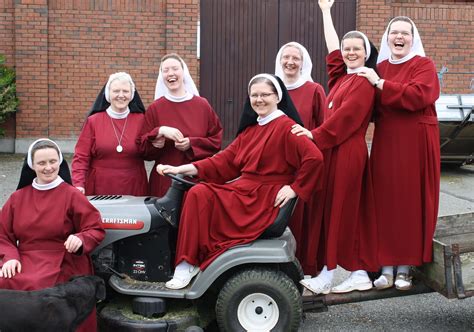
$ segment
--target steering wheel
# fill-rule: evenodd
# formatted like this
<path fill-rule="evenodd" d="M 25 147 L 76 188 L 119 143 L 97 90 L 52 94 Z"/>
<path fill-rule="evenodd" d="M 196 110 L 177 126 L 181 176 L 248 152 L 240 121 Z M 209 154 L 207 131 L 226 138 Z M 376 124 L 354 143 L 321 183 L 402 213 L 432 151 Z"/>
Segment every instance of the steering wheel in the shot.
<path fill-rule="evenodd" d="M 174 180 L 175 180 L 187 186 L 191 187 L 197 184 L 193 182 L 188 180 L 184 179 L 182 175 L 164 174 L 167 176 Z"/>

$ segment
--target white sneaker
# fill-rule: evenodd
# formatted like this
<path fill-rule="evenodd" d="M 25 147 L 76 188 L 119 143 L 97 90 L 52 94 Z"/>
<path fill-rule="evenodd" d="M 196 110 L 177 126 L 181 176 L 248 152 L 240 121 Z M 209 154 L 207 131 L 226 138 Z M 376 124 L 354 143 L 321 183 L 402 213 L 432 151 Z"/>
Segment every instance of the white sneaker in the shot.
<path fill-rule="evenodd" d="M 189 285 L 189 284 L 193 277 L 197 275 L 200 271 L 199 267 L 197 266 L 191 266 L 190 268 L 184 271 L 183 270 L 177 271 L 175 271 L 175 273 L 172 279 L 165 283 L 165 286 L 170 289 L 180 289 L 184 288 Z"/>
<path fill-rule="evenodd" d="M 329 294 L 331 290 L 331 282 L 324 279 L 320 277 L 314 277 L 316 278 L 306 279 L 300 280 L 300 284 L 315 294 Z"/>
<path fill-rule="evenodd" d="M 368 277 L 354 276 L 352 273 L 347 279 L 337 286 L 333 287 L 331 290 L 332 293 L 346 293 L 351 292 L 356 290 L 359 291 L 363 291 L 372 289 L 373 286 L 371 281 Z"/>

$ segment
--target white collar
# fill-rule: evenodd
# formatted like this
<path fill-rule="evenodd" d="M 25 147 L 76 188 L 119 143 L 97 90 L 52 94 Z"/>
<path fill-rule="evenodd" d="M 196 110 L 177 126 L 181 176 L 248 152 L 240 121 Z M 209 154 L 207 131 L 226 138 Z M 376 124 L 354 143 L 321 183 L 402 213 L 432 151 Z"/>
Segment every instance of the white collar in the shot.
<path fill-rule="evenodd" d="M 391 64 L 400 64 L 406 62 L 410 60 L 417 55 L 415 52 L 411 52 L 404 57 L 400 59 L 392 59 L 391 55 L 388 60 Z"/>
<path fill-rule="evenodd" d="M 172 102 L 178 102 L 176 103 L 183 102 L 184 102 L 192 99 L 194 95 L 190 93 L 186 92 L 183 96 L 176 97 L 168 93 L 165 93 L 164 97 L 168 100 Z"/>
<path fill-rule="evenodd" d="M 56 179 L 49 183 L 45 184 L 41 184 L 37 183 L 37 178 L 34 178 L 32 183 L 32 187 L 38 190 L 43 191 L 44 191 L 56 188 L 57 187 L 64 181 L 59 175 Z"/>
<path fill-rule="evenodd" d="M 259 116 L 257 119 L 257 121 L 258 125 L 263 126 L 280 117 L 281 116 L 286 115 L 284 112 L 278 109 L 275 111 L 274 111 L 263 118 Z"/>
<path fill-rule="evenodd" d="M 299 79 L 294 83 L 290 84 L 285 84 L 285 86 L 287 89 L 288 90 L 293 90 L 298 88 L 305 84 L 308 80 L 300 75 Z"/>
<path fill-rule="evenodd" d="M 366 67 L 362 66 L 363 67 L 354 68 L 356 69 L 351 69 L 347 68 L 346 72 L 348 73 L 346 74 L 351 74 L 358 73 L 366 71 Z"/>
<path fill-rule="evenodd" d="M 109 106 L 106 110 L 106 112 L 111 118 L 116 119 L 123 119 L 127 117 L 129 115 L 130 111 L 129 107 L 126 108 L 128 109 L 124 112 L 117 112 L 113 110 L 111 106 Z"/>

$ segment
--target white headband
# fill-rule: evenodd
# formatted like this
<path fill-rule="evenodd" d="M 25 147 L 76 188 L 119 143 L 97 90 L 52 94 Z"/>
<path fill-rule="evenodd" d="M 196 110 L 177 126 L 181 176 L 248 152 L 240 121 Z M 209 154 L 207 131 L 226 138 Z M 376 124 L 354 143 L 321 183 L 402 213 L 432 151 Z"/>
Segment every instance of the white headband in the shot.
<path fill-rule="evenodd" d="M 258 74 L 253 77 L 249 82 L 248 88 L 248 92 L 250 95 L 250 87 L 253 81 L 258 78 L 264 78 L 270 80 L 275 87 L 278 97 L 278 102 L 280 102 L 282 98 L 282 91 L 280 86 L 276 78 L 272 75 L 264 73 L 260 74 Z"/>
<path fill-rule="evenodd" d="M 131 96 L 130 101 L 134 98 L 135 89 L 135 85 L 131 77 L 128 73 L 124 72 L 118 72 L 110 75 L 107 83 L 105 89 L 105 98 L 110 104 L 110 87 L 111 83 L 115 80 L 125 81 L 125 80 L 129 81 L 129 82 L 131 86 Z"/>
<path fill-rule="evenodd" d="M 356 33 L 360 35 L 363 39 L 365 44 L 366 55 L 365 58 L 366 62 L 369 58 L 371 53 L 371 48 L 370 43 L 366 35 L 363 33 L 359 31 L 355 30 L 351 31 L 350 31 L 345 34 L 341 41 L 341 45 L 340 47 L 342 53 L 343 46 L 343 42 L 346 36 L 351 33 Z"/>
<path fill-rule="evenodd" d="M 63 157 L 60 149 L 57 143 L 47 138 L 42 138 L 33 142 L 29 147 L 27 155 L 27 163 L 30 168 L 33 169 L 33 165 L 32 150 L 34 146 L 38 143 L 42 141 L 46 141 L 51 143 L 55 145 L 57 148 L 59 156 L 59 164 L 61 164 L 63 160 Z"/>

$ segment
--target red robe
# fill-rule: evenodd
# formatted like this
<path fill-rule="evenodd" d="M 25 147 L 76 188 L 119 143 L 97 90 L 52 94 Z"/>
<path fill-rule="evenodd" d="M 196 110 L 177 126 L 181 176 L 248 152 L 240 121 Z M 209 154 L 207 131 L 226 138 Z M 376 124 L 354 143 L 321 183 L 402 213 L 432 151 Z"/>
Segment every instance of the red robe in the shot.
<path fill-rule="evenodd" d="M 377 253 L 376 226 L 371 175 L 365 136 L 372 114 L 375 94 L 374 87 L 363 77 L 347 73 L 340 50 L 336 50 L 327 56 L 327 62 L 330 92 L 327 98 L 328 106 L 324 123 L 312 131 L 315 143 L 323 151 L 325 159 L 324 207 L 323 218 L 324 237 L 321 238 L 320 249 L 325 261 L 319 263 L 333 270 L 338 264 L 347 270 L 352 271 L 360 269 L 374 271 L 378 269 L 376 257 Z"/>
<path fill-rule="evenodd" d="M 317 271 L 317 254 L 319 241 L 316 241 L 320 236 L 323 205 L 321 191 L 315 191 L 307 203 L 301 200 L 298 203 L 293 213 L 289 226 L 297 242 L 296 256 L 301 264 L 305 274 L 315 275 Z M 324 89 L 320 84 L 312 82 L 307 82 L 298 88 L 288 91 L 291 98 L 297 109 L 305 128 L 312 130 L 316 128 L 322 124 L 324 119 L 324 112 L 326 105 L 326 98 Z"/>
<path fill-rule="evenodd" d="M 432 241 L 437 219 L 439 198 L 440 166 L 440 144 L 438 123 L 435 108 L 435 104 L 440 92 L 436 70 L 432 60 L 417 56 L 402 64 L 394 65 L 386 61 L 379 64 L 378 71 L 381 77 L 385 80 L 381 94 L 377 96 L 375 129 L 371 155 L 379 235 L 379 258 L 381 265 L 419 265 L 432 260 Z"/>
<path fill-rule="evenodd" d="M 113 119 L 105 112 L 99 112 L 88 117 L 80 134 L 72 162 L 72 178 L 74 186 L 83 187 L 86 195 L 97 195 L 114 194 L 143 196 L 147 195 L 147 175 L 143 159 L 136 141 L 144 119 L 144 115 L 140 113 L 130 113 L 126 119 Z M 125 129 L 121 143 L 124 150 L 120 153 L 116 151 L 118 141 L 112 125 L 112 120 L 115 127 L 119 139 L 126 121 Z"/>
<path fill-rule="evenodd" d="M 20 290 L 36 290 L 51 287 L 57 284 L 67 282 L 72 275 L 93 275 L 93 268 L 89 254 L 98 246 L 105 236 L 105 232 L 102 227 L 100 214 L 77 189 L 67 183 L 63 183 L 53 189 L 42 191 L 35 189 L 30 185 L 14 192 L 2 208 L 0 216 L 0 265 L 9 260 L 14 259 L 20 261 L 22 268 L 21 273 L 17 273 L 12 279 L 0 278 L 0 288 Z M 65 250 L 64 243 L 70 234 L 74 234 L 80 238 L 83 244 L 79 254 L 70 254 Z M 83 331 L 95 331 L 97 326 L 94 311 L 81 326 Z"/>
<path fill-rule="evenodd" d="M 157 197 L 161 197 L 165 194 L 171 183 L 169 177 L 159 176 L 155 169 L 158 164 L 178 165 L 185 164 L 211 156 L 220 150 L 223 132 L 220 121 L 216 114 L 206 99 L 195 95 L 192 99 L 184 102 L 174 102 L 162 97 L 152 103 L 149 107 L 145 116 L 145 121 L 141 133 L 141 147 L 145 157 L 149 160 L 156 160 L 150 175 L 149 194 Z M 179 129 L 184 136 L 190 138 L 191 148 L 184 152 L 175 148 L 174 141 L 166 140 L 165 146 L 160 149 L 154 147 L 151 143 L 157 136 L 160 126 L 167 126 Z"/>
<path fill-rule="evenodd" d="M 184 260 L 194 265 L 200 265 L 202 271 L 218 256 L 230 247 L 251 242 L 260 236 L 267 227 L 272 224 L 280 209 L 273 207 L 277 192 L 288 183 L 302 200 L 307 201 L 320 178 L 323 163 L 321 153 L 311 141 L 305 137 L 298 137 L 290 132 L 294 121 L 284 115 L 263 126 L 255 125 L 246 129 L 224 150 L 212 157 L 193 163 L 198 170 L 199 177 L 208 182 L 196 185 L 189 190 L 182 212 L 179 228 L 176 264 Z M 230 183 L 224 183 L 240 176 L 240 178 Z"/>

